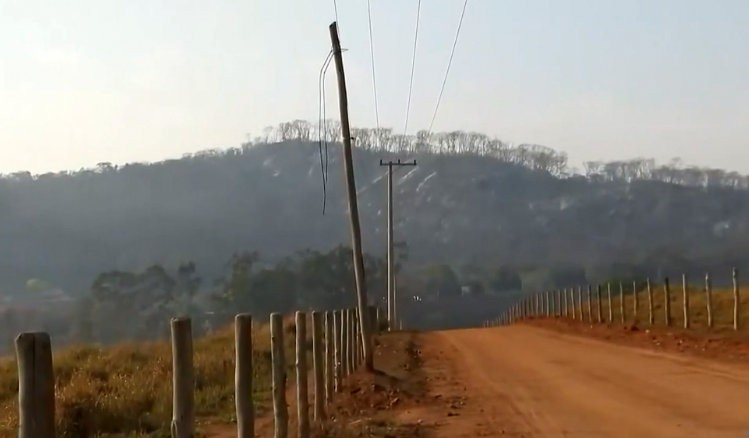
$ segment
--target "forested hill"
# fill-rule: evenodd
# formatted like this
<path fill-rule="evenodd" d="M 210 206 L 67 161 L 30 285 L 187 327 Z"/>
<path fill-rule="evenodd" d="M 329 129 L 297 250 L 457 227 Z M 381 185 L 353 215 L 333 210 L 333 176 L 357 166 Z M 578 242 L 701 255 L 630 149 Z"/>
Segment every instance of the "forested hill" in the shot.
<path fill-rule="evenodd" d="M 588 278 L 647 267 L 649 275 L 672 271 L 747 265 L 749 237 L 749 179 L 717 170 L 656 165 L 647 159 L 612 163 L 588 163 L 583 176 L 567 170 L 565 155 L 538 145 L 511 146 L 481 135 L 459 132 L 426 136 L 423 132 L 414 137 L 391 136 L 388 131 L 356 130 L 355 164 L 365 250 L 376 255 L 385 250 L 386 169 L 379 166 L 379 159 L 417 159 L 418 167 L 400 169 L 395 177 L 397 240 L 407 240 L 410 263 L 523 267 L 585 267 Z M 134 270 L 156 263 L 171 265 L 192 259 L 205 278 L 217 277 L 232 253 L 253 249 L 268 261 L 305 249 L 326 249 L 349 241 L 340 146 L 333 142 L 329 147 L 326 215 L 322 214 L 323 193 L 320 154 L 308 124 L 293 121 L 240 148 L 202 153 L 153 164 L 130 164 L 118 168 L 102 162 L 97 169 L 35 176 L 19 173 L 0 178 L 0 292 L 20 292 L 29 278 L 40 278 L 71 292 L 87 289 L 96 274 L 113 269 Z"/>

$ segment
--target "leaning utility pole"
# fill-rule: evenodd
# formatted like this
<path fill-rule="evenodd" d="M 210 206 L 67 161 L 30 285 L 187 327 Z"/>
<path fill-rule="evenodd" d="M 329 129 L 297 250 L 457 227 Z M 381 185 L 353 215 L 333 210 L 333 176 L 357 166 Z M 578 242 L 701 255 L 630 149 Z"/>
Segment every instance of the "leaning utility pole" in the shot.
<path fill-rule="evenodd" d="M 393 206 L 393 180 L 392 175 L 394 166 L 416 166 L 417 164 L 415 160 L 411 162 L 402 162 L 399 158 L 397 162 L 380 160 L 380 166 L 388 166 L 387 205 L 388 209 L 387 230 L 387 294 L 389 330 L 395 329 L 399 327 L 398 323 L 397 302 L 395 284 L 394 257 Z"/>
<path fill-rule="evenodd" d="M 343 158 L 346 181 L 352 240 L 352 244 L 355 280 L 357 293 L 358 312 L 365 368 L 368 372 L 374 371 L 373 360 L 371 329 L 369 322 L 369 313 L 367 309 L 367 297 L 359 218 L 356 194 L 349 121 L 348 116 L 348 108 L 346 87 L 341 48 L 337 28 L 337 22 L 332 22 L 329 28 L 337 75 L 344 158 Z"/>

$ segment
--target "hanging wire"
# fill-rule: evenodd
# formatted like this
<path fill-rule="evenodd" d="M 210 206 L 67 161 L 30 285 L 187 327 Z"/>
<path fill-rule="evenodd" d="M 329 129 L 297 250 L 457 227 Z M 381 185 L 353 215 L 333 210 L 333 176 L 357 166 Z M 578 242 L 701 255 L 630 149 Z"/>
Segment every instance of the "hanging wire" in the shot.
<path fill-rule="evenodd" d="M 428 132 L 432 133 L 431 132 L 441 101 L 450 69 L 453 59 L 454 54 L 458 39 L 461 29 L 463 20 L 465 13 L 468 0 L 465 0 L 459 22 L 454 41 L 450 55 L 447 67 L 441 88 L 433 116 L 430 123 Z"/>
<path fill-rule="evenodd" d="M 405 119 L 404 128 L 404 136 L 407 134 L 409 118 L 411 101 L 412 95 L 415 66 L 415 58 L 416 54 L 418 37 L 419 29 L 419 23 L 421 0 L 418 0 L 417 9 L 415 31 L 412 59 L 408 97 Z"/>
<path fill-rule="evenodd" d="M 327 195 L 327 186 L 328 150 L 325 101 L 325 75 L 333 57 L 332 49 L 328 54 L 320 70 L 319 79 L 319 84 L 318 129 L 318 142 L 323 190 L 323 208 L 322 213 L 325 215 Z M 325 151 L 325 158 L 323 162 L 323 142 Z"/>

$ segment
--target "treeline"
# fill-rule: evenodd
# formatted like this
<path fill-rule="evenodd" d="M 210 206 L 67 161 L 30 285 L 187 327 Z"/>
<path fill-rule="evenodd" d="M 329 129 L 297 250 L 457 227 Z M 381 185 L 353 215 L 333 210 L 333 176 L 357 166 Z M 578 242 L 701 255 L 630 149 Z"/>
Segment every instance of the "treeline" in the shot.
<path fill-rule="evenodd" d="M 529 169 L 545 172 L 558 177 L 572 177 L 581 175 L 593 181 L 625 182 L 654 181 L 696 187 L 728 187 L 736 189 L 749 189 L 749 175 L 713 168 L 686 165 L 677 157 L 667 164 L 659 164 L 653 159 L 639 158 L 627 160 L 603 161 L 587 161 L 581 174 L 569 167 L 567 154 L 549 147 L 535 144 L 524 144 L 514 145 L 482 133 L 457 130 L 448 132 L 430 132 L 422 129 L 413 135 L 396 134 L 391 128 L 361 128 L 352 128 L 352 135 L 356 147 L 364 150 L 394 153 L 402 155 L 429 153 L 447 155 L 471 155 L 489 157 Z M 183 159 L 202 159 L 225 156 L 238 156 L 248 153 L 253 146 L 284 142 L 302 142 L 337 143 L 341 138 L 340 123 L 336 120 L 327 120 L 323 123 L 314 124 L 304 120 L 294 120 L 265 128 L 262 135 L 257 136 L 238 147 L 223 149 L 210 149 L 191 154 L 184 154 Z M 119 170 L 120 166 L 103 161 L 96 168 L 35 175 L 28 172 L 17 172 L 0 176 L 10 181 L 21 181 L 33 179 L 45 179 L 89 173 L 103 173 Z M 133 163 L 122 167 L 142 166 L 146 163 Z"/>
<path fill-rule="evenodd" d="M 339 246 L 327 252 L 306 250 L 272 263 L 262 259 L 258 252 L 243 252 L 233 255 L 226 265 L 226 271 L 223 276 L 208 281 L 199 274 L 196 264 L 192 262 L 182 263 L 172 272 L 159 265 L 154 265 L 140 272 L 114 271 L 102 273 L 94 280 L 89 293 L 81 299 L 75 318 L 74 339 L 106 343 L 126 339 L 146 340 L 166 336 L 169 318 L 178 315 L 189 315 L 200 332 L 227 324 L 236 313 L 248 312 L 263 320 L 272 312 L 286 313 L 302 309 L 330 309 L 353 306 L 355 296 L 352 259 L 352 253 L 349 247 Z M 384 265 L 382 259 L 366 254 L 365 263 L 370 302 L 375 304 L 383 299 Z"/>

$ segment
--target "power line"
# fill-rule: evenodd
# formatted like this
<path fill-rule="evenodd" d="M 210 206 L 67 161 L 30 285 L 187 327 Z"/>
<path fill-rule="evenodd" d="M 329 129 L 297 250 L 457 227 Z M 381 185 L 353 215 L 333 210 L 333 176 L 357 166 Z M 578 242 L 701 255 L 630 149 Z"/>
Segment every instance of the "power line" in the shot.
<path fill-rule="evenodd" d="M 419 24 L 420 10 L 421 0 L 418 0 L 417 9 L 415 31 L 414 42 L 413 47 L 412 62 L 409 87 L 408 98 L 405 120 L 404 127 L 404 135 L 408 134 L 407 133 L 408 124 L 410 111 L 410 107 L 412 95 L 414 74 L 415 68 L 415 60 L 417 45 L 419 28 Z"/>
<path fill-rule="evenodd" d="M 373 45 L 373 36 L 371 14 L 371 1 L 367 0 L 368 17 L 369 29 L 369 38 L 371 59 L 372 73 L 373 86 L 374 100 L 376 124 L 378 135 L 376 136 L 379 140 L 380 134 L 379 136 L 380 129 L 379 116 L 377 96 L 377 91 L 375 69 L 375 59 Z"/>
<path fill-rule="evenodd" d="M 334 11 L 335 17 L 335 21 L 338 25 L 339 24 L 338 11 L 337 5 L 337 1 L 335 0 L 333 0 Z M 341 33 L 340 30 L 340 26 L 338 30 L 339 32 L 339 37 Z"/>
<path fill-rule="evenodd" d="M 434 113 L 430 123 L 428 132 L 432 133 L 431 132 L 441 101 L 450 69 L 455 51 L 458 39 L 460 33 L 465 12 L 468 1 L 469 0 L 465 0 L 459 22 L 451 52 L 447 67 L 439 95 Z"/>

